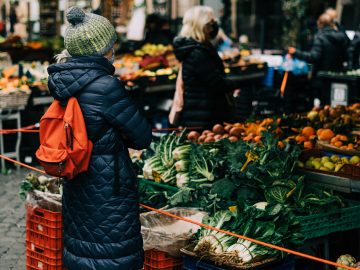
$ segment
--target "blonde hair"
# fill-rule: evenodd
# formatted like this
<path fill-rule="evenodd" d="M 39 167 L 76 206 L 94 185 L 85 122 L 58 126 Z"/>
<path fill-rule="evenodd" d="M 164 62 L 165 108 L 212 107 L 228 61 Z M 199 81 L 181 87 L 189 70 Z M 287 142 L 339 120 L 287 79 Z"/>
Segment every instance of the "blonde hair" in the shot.
<path fill-rule="evenodd" d="M 206 41 L 206 38 L 204 32 L 205 25 L 211 21 L 214 17 L 214 12 L 211 7 L 203 6 L 194 6 L 185 12 L 183 19 L 183 25 L 179 35 L 187 38 L 191 38 L 201 43 Z"/>

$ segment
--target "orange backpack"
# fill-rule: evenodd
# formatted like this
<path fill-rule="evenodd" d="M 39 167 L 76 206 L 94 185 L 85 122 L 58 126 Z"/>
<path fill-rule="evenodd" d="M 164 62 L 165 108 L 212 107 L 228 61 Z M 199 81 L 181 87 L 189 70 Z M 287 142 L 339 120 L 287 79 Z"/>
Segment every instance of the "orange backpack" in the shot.
<path fill-rule="evenodd" d="M 71 97 L 68 101 L 66 106 L 62 106 L 58 100 L 55 100 L 40 120 L 40 147 L 36 152 L 36 156 L 42 166 L 45 170 L 47 174 L 58 177 L 65 177 L 70 180 L 74 178 L 77 174 L 87 171 L 90 160 L 93 144 L 88 138 L 85 123 L 81 109 L 75 97 Z"/>

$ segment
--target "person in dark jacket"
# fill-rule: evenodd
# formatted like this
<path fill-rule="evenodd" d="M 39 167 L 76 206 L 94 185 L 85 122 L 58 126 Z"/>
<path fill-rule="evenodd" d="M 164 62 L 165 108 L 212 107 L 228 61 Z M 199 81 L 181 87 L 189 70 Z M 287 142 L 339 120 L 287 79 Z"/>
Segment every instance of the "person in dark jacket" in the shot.
<path fill-rule="evenodd" d="M 229 118 L 230 114 L 226 99 L 226 93 L 236 89 L 236 85 L 225 77 L 224 68 L 223 64 L 216 50 L 210 41 L 216 37 L 219 29 L 219 27 L 215 19 L 213 11 L 210 7 L 202 6 L 195 6 L 186 12 L 183 19 L 183 25 L 179 36 L 175 38 L 174 43 L 175 54 L 177 58 L 182 64 L 182 77 L 184 85 L 184 106 L 181 118 L 182 125 L 187 127 L 200 126 L 204 128 L 208 128 Z"/>
<path fill-rule="evenodd" d="M 318 31 L 315 36 L 313 45 L 310 52 L 301 52 L 292 47 L 288 48 L 288 52 L 296 58 L 313 64 L 312 73 L 312 80 L 311 85 L 314 95 L 314 97 L 320 99 L 321 102 L 328 105 L 330 101 L 330 89 L 323 89 L 324 87 L 322 80 L 316 77 L 318 71 L 342 71 L 344 68 L 344 64 L 347 59 L 347 53 L 348 39 L 345 33 L 335 29 L 333 22 L 330 16 L 326 14 L 322 14 L 317 21 Z"/>
<path fill-rule="evenodd" d="M 313 75 L 315 76 L 319 70 L 326 71 L 340 71 L 342 70 L 347 59 L 347 53 L 348 39 L 345 33 L 335 30 L 332 20 L 330 16 L 326 14 L 322 14 L 319 18 L 317 23 L 318 27 L 318 31 L 315 36 L 313 45 L 310 52 L 302 52 L 291 47 L 289 49 L 289 53 L 293 55 L 294 57 L 305 61 L 313 64 Z"/>
<path fill-rule="evenodd" d="M 76 7 L 71 7 L 67 13 L 67 19 L 70 24 L 65 34 L 66 62 L 58 58 L 59 63 L 49 66 L 49 88 L 53 97 L 62 102 L 73 96 L 77 98 L 83 113 L 89 139 L 95 142 L 89 167 L 87 172 L 79 175 L 71 181 L 64 181 L 63 190 L 63 207 L 64 245 L 63 262 L 65 267 L 70 270 L 117 270 L 121 269 L 136 270 L 141 269 L 143 265 L 143 246 L 139 216 L 139 202 L 136 177 L 127 148 L 143 149 L 148 147 L 152 139 L 151 128 L 129 97 L 122 85 L 121 81 L 113 76 L 115 69 L 112 64 L 114 56 L 113 47 L 117 38 L 114 28 L 107 19 L 98 15 L 87 13 Z"/>
<path fill-rule="evenodd" d="M 335 30 L 336 30 L 340 31 L 344 33 L 346 32 L 346 28 L 338 21 L 338 15 L 337 10 L 331 7 L 325 10 L 324 14 L 327 14 L 331 19 L 334 25 Z"/>
<path fill-rule="evenodd" d="M 350 69 L 359 69 L 360 67 L 360 25 L 359 28 L 350 44 L 348 51 L 348 56 L 349 60 L 348 67 Z"/>

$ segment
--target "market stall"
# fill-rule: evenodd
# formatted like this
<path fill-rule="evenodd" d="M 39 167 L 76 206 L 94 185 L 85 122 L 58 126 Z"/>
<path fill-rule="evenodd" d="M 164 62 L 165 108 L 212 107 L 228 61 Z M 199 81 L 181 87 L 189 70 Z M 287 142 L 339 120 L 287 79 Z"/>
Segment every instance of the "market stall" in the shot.
<path fill-rule="evenodd" d="M 313 255 L 334 261 L 338 257 L 339 247 L 330 245 L 332 236 L 360 228 L 360 202 L 347 198 L 346 193 L 355 193 L 360 169 L 360 160 L 357 128 L 360 105 L 354 104 L 348 107 L 340 106 L 333 108 L 327 107 L 302 114 L 290 115 L 241 123 L 215 125 L 212 130 L 198 131 L 182 130 L 156 138 L 151 148 L 143 152 L 135 151 L 130 152 L 138 174 L 141 202 L 144 211 L 141 217 L 145 249 L 145 269 L 158 269 L 166 263 L 169 269 L 177 269 L 183 265 L 184 269 L 259 269 L 298 269 L 299 260 L 276 249 L 278 247 L 301 251 L 306 247 L 324 246 L 323 251 Z M 27 202 L 33 205 L 50 211 L 61 211 L 55 199 L 47 199 L 48 193 L 61 194 L 61 181 L 29 175 L 20 188 L 24 197 L 29 190 Z M 349 240 L 348 245 L 356 250 L 358 242 Z M 275 249 L 261 244 L 275 245 Z M 224 231 L 233 233 L 228 236 Z"/>

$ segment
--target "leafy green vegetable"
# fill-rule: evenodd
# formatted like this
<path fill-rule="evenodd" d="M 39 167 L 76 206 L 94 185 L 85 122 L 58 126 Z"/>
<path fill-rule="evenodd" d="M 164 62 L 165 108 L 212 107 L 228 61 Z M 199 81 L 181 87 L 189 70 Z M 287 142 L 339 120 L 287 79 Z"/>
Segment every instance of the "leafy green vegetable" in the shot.
<path fill-rule="evenodd" d="M 300 234 L 294 233 L 299 225 L 298 221 L 289 208 L 279 204 L 264 204 L 265 207 L 259 205 L 251 206 L 241 205 L 235 214 L 228 210 L 216 212 L 212 217 L 204 218 L 203 222 L 211 226 L 236 233 L 245 236 L 265 242 L 288 247 L 295 247 L 301 245 L 303 238 Z M 261 246 L 245 240 L 236 238 L 228 235 L 211 230 L 202 229 L 198 234 L 197 246 L 193 250 L 201 255 L 206 254 L 222 254 L 222 258 L 226 258 L 227 261 L 247 263 L 259 256 L 282 256 L 278 251 Z"/>

